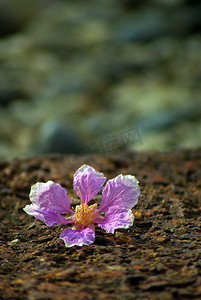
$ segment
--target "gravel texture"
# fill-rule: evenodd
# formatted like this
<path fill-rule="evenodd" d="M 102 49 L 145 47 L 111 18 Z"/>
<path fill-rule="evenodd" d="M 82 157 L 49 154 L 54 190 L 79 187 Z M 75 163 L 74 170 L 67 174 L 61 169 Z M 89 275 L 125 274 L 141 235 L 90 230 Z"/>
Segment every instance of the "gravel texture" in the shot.
<path fill-rule="evenodd" d="M 180 299 L 201 299 L 201 183 L 200 179 L 201 159 L 201 149 L 185 151 L 177 151 L 165 153 L 140 153 L 127 151 L 103 157 L 98 155 L 78 156 L 70 156 L 54 155 L 18 160 L 4 161 L 0 162 L 0 216 L 1 220 L 0 251 L 0 299 L 22 299 L 37 300 L 41 299 L 54 300 L 79 299 L 83 300 L 94 299 Z M 51 179 L 66 187 L 73 206 L 79 201 L 72 188 L 72 182 L 74 171 L 84 163 L 91 165 L 111 179 L 118 174 L 134 174 L 140 182 L 141 194 L 138 205 L 132 210 L 135 217 L 134 225 L 127 230 L 122 229 L 116 230 L 114 234 L 108 234 L 96 227 L 96 238 L 94 244 L 89 246 L 66 248 L 63 241 L 58 238 L 63 227 L 58 225 L 49 228 L 43 223 L 26 214 L 22 209 L 29 201 L 28 196 L 31 185 L 39 181 L 46 181 Z M 100 202 L 100 194 L 94 200 Z"/>

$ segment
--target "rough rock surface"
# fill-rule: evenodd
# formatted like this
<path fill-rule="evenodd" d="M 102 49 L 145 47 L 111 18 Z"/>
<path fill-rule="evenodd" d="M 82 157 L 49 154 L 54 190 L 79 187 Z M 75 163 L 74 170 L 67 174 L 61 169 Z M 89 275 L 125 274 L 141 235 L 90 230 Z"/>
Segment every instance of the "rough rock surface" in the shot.
<path fill-rule="evenodd" d="M 201 299 L 201 183 L 200 179 L 201 161 L 201 149 L 187 151 L 177 151 L 169 153 L 145 153 L 123 152 L 105 157 L 97 156 L 69 156 L 55 155 L 19 160 L 4 161 L 0 162 L 0 216 L 1 220 L 0 251 L 0 299 L 52 299 L 56 300 L 79 299 Z M 134 174 L 140 182 L 141 192 L 139 202 L 133 211 L 135 218 L 134 226 L 126 230 L 122 229 L 116 230 L 115 234 L 108 234 L 96 227 L 96 242 L 90 246 L 67 248 L 59 237 L 60 233 L 64 227 L 57 225 L 50 227 L 23 212 L 22 208 L 29 203 L 28 197 L 30 186 L 38 181 L 46 181 L 51 179 L 63 185 L 67 189 L 73 205 L 77 203 L 77 198 L 72 188 L 72 180 L 75 170 L 85 163 L 90 164 L 110 178 L 120 173 L 125 174 Z M 100 195 L 95 200 L 100 201 Z"/>

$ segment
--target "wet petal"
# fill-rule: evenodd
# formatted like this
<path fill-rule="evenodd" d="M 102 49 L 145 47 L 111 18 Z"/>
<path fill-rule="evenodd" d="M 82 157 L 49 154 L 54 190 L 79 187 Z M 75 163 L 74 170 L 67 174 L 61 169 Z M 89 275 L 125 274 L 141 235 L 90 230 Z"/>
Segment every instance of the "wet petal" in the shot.
<path fill-rule="evenodd" d="M 64 242 L 67 247 L 71 247 L 76 245 L 78 246 L 89 245 L 93 243 L 95 239 L 95 232 L 90 228 L 86 228 L 82 230 L 76 229 L 75 230 L 68 228 L 67 228 L 63 230 L 60 236 L 60 237 Z"/>
<path fill-rule="evenodd" d="M 114 206 L 110 208 L 109 209 L 102 220 L 98 223 L 98 226 L 102 228 L 107 232 L 110 233 L 114 233 L 114 230 L 117 228 L 127 228 L 133 225 L 134 217 L 134 216 L 131 210 L 118 207 L 119 206 Z"/>
<path fill-rule="evenodd" d="M 103 173 L 100 173 L 96 171 L 93 167 L 87 165 L 83 165 L 78 169 L 74 175 L 74 180 L 73 184 L 74 190 L 75 190 L 82 201 L 82 202 L 87 204 L 100 190 L 106 179 L 103 175 Z"/>
<path fill-rule="evenodd" d="M 70 207 L 70 202 L 68 198 L 66 190 L 60 185 L 53 182 L 53 181 L 49 181 L 45 183 L 38 182 L 31 187 L 30 195 L 30 199 L 32 204 L 25 206 L 24 211 L 28 214 L 32 215 L 38 219 L 44 221 L 46 225 L 51 226 L 55 223 L 62 224 L 66 224 L 65 218 L 60 215 L 61 212 L 62 214 L 69 213 L 74 213 Z"/>
<path fill-rule="evenodd" d="M 115 206 L 119 206 L 121 208 L 130 209 L 135 205 L 137 204 L 139 195 L 140 195 L 140 190 L 137 179 L 136 180 L 135 176 L 127 175 L 123 176 L 122 174 L 114 178 L 115 179 L 108 180 L 106 185 L 104 189 L 103 190 L 101 204 L 99 208 L 99 211 L 107 212 L 107 210 L 111 207 Z"/>

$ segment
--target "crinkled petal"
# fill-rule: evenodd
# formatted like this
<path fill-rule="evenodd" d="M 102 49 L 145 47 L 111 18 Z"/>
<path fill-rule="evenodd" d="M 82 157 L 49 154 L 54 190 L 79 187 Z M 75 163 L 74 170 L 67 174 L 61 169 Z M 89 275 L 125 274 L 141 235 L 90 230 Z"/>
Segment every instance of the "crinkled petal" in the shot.
<path fill-rule="evenodd" d="M 137 179 L 136 180 L 135 176 L 127 175 L 123 176 L 122 174 L 114 178 L 115 179 L 108 180 L 106 185 L 104 189 L 103 190 L 101 204 L 99 208 L 99 211 L 107 212 L 107 210 L 111 207 L 115 206 L 119 206 L 121 208 L 130 209 L 135 205 L 137 204 L 139 195 L 140 195 L 140 190 Z"/>
<path fill-rule="evenodd" d="M 127 228 L 133 225 L 134 217 L 133 213 L 132 213 L 131 209 L 127 209 L 121 208 L 117 206 L 114 206 L 110 208 L 109 209 L 102 220 L 98 223 L 98 226 L 102 228 L 107 232 L 110 233 L 114 233 L 114 230 L 117 228 Z"/>
<path fill-rule="evenodd" d="M 104 183 L 106 179 L 103 175 L 103 173 L 100 173 L 96 171 L 93 167 L 87 165 L 83 165 L 78 169 L 74 175 L 74 180 L 73 184 L 74 190 L 75 190 L 82 201 L 82 202 L 87 204 L 100 190 Z"/>
<path fill-rule="evenodd" d="M 74 230 L 69 228 L 65 228 L 61 233 L 60 237 L 64 242 L 67 247 L 71 247 L 76 245 L 78 246 L 89 245 L 93 243 L 95 239 L 95 232 L 90 228 L 86 228 L 81 230 L 77 229 Z"/>
<path fill-rule="evenodd" d="M 50 209 L 56 212 L 63 213 L 73 212 L 70 208 L 70 202 L 65 189 L 59 184 L 52 181 L 49 181 L 45 183 L 39 182 L 37 183 L 31 187 L 30 195 L 30 199 L 33 204 L 38 208 L 43 209 L 41 208 Z"/>
<path fill-rule="evenodd" d="M 36 218 L 45 222 L 48 226 L 52 226 L 52 224 L 56 223 L 60 224 L 64 224 L 68 223 L 65 218 L 60 215 L 60 213 L 64 214 L 69 213 L 74 213 L 70 207 L 70 202 L 68 198 L 66 190 L 59 184 L 53 182 L 53 181 L 49 181 L 45 183 L 38 182 L 31 187 L 30 195 L 30 199 L 32 204 L 25 206 L 24 210 L 27 214 L 32 215 Z"/>
<path fill-rule="evenodd" d="M 57 212 L 50 210 L 38 210 L 34 208 L 34 205 L 30 204 L 32 205 L 26 205 L 24 209 L 24 211 L 28 214 L 33 216 L 37 219 L 44 221 L 47 226 L 51 226 L 55 223 L 58 224 L 62 224 L 64 225 L 68 223 L 73 223 L 72 219 L 67 219 L 62 216 Z"/>

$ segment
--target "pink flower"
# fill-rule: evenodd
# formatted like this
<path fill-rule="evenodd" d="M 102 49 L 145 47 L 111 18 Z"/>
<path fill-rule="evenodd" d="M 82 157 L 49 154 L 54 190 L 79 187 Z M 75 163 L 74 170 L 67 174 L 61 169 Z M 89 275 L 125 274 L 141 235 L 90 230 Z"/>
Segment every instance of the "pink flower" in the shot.
<path fill-rule="evenodd" d="M 88 203 L 100 190 L 106 179 L 103 174 L 98 172 L 92 167 L 87 165 L 83 165 L 78 169 L 74 175 L 73 187 L 77 194 L 81 200 L 81 204 L 76 206 L 75 211 L 70 208 L 70 202 L 65 189 L 60 184 L 49 181 L 45 183 L 38 182 L 31 187 L 30 196 L 31 204 L 25 206 L 24 210 L 27 214 L 32 215 L 37 219 L 44 221 L 47 226 L 51 226 L 55 223 L 65 225 L 69 223 L 74 223 L 73 227 L 64 229 L 60 236 L 67 247 L 87 245 L 89 245 L 95 241 L 95 223 L 109 233 L 114 233 L 115 228 L 127 228 L 133 224 L 134 218 L 131 208 L 137 204 L 140 193 L 138 182 L 134 176 L 128 175 L 119 175 L 113 179 L 107 181 L 106 185 L 103 190 L 101 203 L 98 208 L 96 204 L 88 205 Z M 63 214 L 71 215 L 65 218 Z"/>

